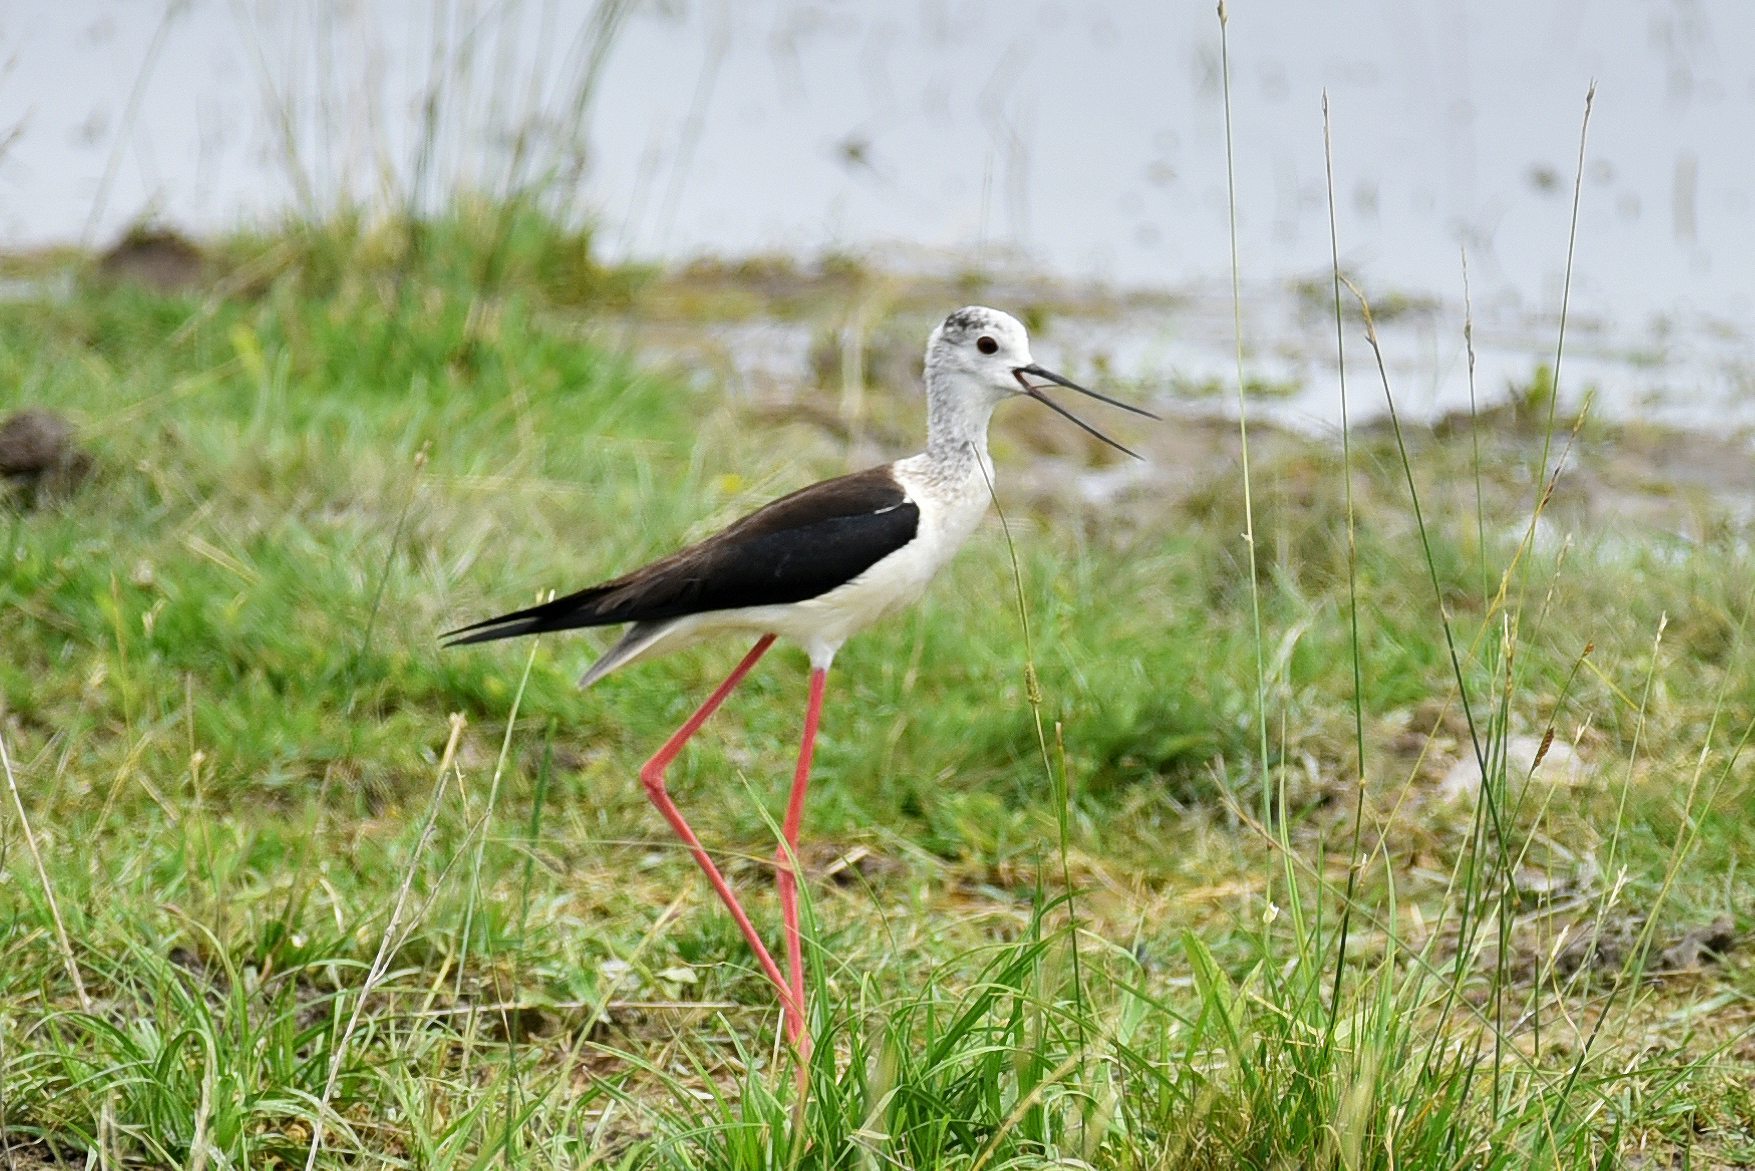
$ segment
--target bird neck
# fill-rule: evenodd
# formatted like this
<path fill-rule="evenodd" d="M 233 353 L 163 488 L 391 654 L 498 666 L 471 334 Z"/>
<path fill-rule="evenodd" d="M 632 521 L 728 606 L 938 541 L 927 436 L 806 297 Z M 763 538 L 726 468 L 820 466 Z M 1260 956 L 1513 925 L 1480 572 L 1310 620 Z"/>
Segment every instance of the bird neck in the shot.
<path fill-rule="evenodd" d="M 988 455 L 987 434 L 989 421 L 995 405 L 986 395 L 941 392 L 929 393 L 927 458 L 934 465 L 949 469 L 978 461 L 991 476 L 991 463 Z"/>

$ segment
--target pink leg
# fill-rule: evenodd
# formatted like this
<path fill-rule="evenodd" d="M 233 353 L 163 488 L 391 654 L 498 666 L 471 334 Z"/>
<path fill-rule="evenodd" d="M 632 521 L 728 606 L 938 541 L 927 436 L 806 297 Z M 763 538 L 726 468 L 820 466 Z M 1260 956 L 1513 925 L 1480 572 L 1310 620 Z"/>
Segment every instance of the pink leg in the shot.
<path fill-rule="evenodd" d="M 789 1030 L 796 1040 L 796 1022 L 801 1016 L 792 990 L 719 870 L 668 795 L 664 777 L 665 771 L 689 739 L 696 733 L 775 641 L 775 635 L 767 634 L 760 639 L 729 676 L 695 713 L 640 770 L 640 777 L 650 799 L 688 848 L 745 937 L 764 973 L 779 991 Z"/>
<path fill-rule="evenodd" d="M 790 999 L 800 1009 L 800 1016 L 792 1024 L 792 1036 L 802 1055 L 808 1058 L 809 1037 L 802 1013 L 806 1004 L 803 979 L 804 969 L 798 915 L 796 860 L 803 811 L 826 684 L 826 670 L 819 668 L 811 672 L 809 697 L 801 747 L 783 827 L 783 841 L 777 853 L 778 887 L 786 938 Z"/>

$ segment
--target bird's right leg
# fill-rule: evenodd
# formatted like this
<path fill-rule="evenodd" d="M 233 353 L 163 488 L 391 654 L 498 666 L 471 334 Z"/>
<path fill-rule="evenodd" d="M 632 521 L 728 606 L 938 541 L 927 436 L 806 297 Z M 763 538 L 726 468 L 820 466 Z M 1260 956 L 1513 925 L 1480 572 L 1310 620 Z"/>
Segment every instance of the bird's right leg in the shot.
<path fill-rule="evenodd" d="M 664 773 L 686 743 L 705 723 L 775 641 L 775 634 L 765 634 L 726 679 L 640 770 L 640 778 L 650 799 L 691 853 L 745 937 L 765 975 L 777 988 L 789 1023 L 802 1020 L 801 1008 L 794 1000 L 791 987 L 770 954 L 723 876 L 667 793 Z"/>

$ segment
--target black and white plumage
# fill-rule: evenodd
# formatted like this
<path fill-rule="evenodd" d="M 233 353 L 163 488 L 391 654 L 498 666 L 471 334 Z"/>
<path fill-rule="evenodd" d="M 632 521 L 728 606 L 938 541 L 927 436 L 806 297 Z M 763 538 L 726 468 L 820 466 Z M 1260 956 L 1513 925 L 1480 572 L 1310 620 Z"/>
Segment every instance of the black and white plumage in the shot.
<path fill-rule="evenodd" d="M 1046 397 L 1040 385 L 1051 382 L 1145 415 L 1043 369 L 1031 360 L 1025 327 L 1005 313 L 973 306 L 953 313 L 933 332 L 927 350 L 928 443 L 924 452 L 906 459 L 816 484 L 771 503 L 704 540 L 619 578 L 451 632 L 451 646 L 589 626 L 629 624 L 623 636 L 581 678 L 585 687 L 620 666 L 727 632 L 755 634 L 756 643 L 730 675 L 639 772 L 647 794 L 685 845 L 734 919 L 784 1007 L 787 1031 L 798 1053 L 801 1088 L 810 1047 L 797 890 L 797 847 L 828 668 L 840 646 L 857 631 L 916 598 L 974 530 L 989 504 L 993 471 L 987 448 L 987 426 L 994 408 L 1007 398 L 1027 394 L 1120 448 Z M 812 666 L 802 742 L 775 862 L 786 947 L 783 973 L 733 891 L 667 792 L 664 774 L 672 760 L 779 637 L 804 646 Z"/>
<path fill-rule="evenodd" d="M 449 632 L 452 646 L 583 627 L 628 624 L 630 629 L 580 679 L 587 687 L 620 666 L 728 632 L 773 633 L 804 646 L 814 667 L 826 668 L 846 639 L 875 620 L 915 600 L 973 530 L 988 506 L 993 470 L 987 449 L 987 425 L 993 409 L 1004 399 L 1026 394 L 1071 417 L 1041 393 L 1040 383 L 1058 384 L 1140 414 L 1149 414 L 1071 383 L 1033 363 L 1023 324 L 998 310 L 969 306 L 950 315 L 932 334 L 925 359 L 929 425 L 927 449 L 916 456 L 818 483 L 776 500 L 695 545 L 604 583 Z M 1077 425 L 1121 447 L 1075 418 Z"/>
<path fill-rule="evenodd" d="M 816 484 L 773 502 L 705 540 L 619 578 L 457 631 L 451 646 L 588 626 L 633 623 L 624 636 L 580 681 L 585 687 L 616 667 L 703 630 L 751 629 L 754 612 L 811 602 L 853 581 L 918 538 L 920 509 L 884 466 Z"/>

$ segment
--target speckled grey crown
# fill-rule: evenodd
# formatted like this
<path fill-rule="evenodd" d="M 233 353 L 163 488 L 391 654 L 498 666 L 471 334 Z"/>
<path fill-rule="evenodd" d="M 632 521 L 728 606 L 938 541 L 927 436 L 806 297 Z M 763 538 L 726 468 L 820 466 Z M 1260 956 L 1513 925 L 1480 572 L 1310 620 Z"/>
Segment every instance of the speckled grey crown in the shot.
<path fill-rule="evenodd" d="M 944 320 L 940 331 L 947 336 L 960 336 L 970 332 L 997 328 L 1002 323 L 1004 315 L 995 310 L 979 306 L 968 306 L 953 312 Z"/>

